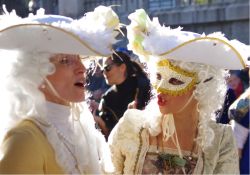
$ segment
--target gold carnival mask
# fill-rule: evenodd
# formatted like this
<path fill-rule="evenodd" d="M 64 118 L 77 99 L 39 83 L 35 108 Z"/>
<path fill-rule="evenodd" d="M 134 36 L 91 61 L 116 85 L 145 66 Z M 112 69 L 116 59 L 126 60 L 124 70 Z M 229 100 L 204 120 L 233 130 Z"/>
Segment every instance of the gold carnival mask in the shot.
<path fill-rule="evenodd" d="M 156 74 L 156 76 L 152 83 L 157 92 L 168 94 L 175 96 L 181 95 L 185 93 L 190 90 L 197 84 L 198 80 L 197 74 L 193 72 L 189 72 L 180 68 L 180 67 L 172 65 L 168 60 L 162 60 L 157 63 Z"/>

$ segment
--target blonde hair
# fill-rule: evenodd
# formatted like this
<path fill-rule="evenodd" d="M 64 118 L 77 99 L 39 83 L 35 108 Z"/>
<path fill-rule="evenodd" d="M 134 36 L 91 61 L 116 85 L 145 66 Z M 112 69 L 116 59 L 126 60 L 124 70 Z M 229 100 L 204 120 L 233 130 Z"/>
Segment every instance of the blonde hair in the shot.
<path fill-rule="evenodd" d="M 208 123 L 211 119 L 215 119 L 215 112 L 222 107 L 224 100 L 226 92 L 226 87 L 225 76 L 227 75 L 227 71 L 220 69 L 216 68 L 213 66 L 196 63 L 185 62 L 177 61 L 170 61 L 175 65 L 187 71 L 196 72 L 198 76 L 198 83 L 194 91 L 194 97 L 198 102 L 198 108 L 197 108 L 199 115 L 199 119 L 198 130 L 199 128 L 198 142 L 202 148 L 207 148 L 205 147 L 210 146 L 214 138 L 214 134 L 213 130 L 209 127 Z"/>

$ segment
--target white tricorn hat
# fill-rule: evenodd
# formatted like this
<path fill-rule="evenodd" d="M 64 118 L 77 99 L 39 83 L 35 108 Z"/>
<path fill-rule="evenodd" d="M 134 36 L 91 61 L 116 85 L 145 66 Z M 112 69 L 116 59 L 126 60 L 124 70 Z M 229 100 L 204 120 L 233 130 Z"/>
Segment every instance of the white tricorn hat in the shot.
<path fill-rule="evenodd" d="M 132 50 L 141 58 L 147 61 L 150 55 L 155 56 L 159 59 L 169 59 L 190 62 L 200 63 L 214 66 L 219 68 L 230 69 L 243 69 L 245 66 L 247 58 L 250 56 L 250 47 L 236 40 L 229 40 L 225 38 L 223 34 L 219 32 L 207 35 L 203 34 L 202 35 L 195 33 L 191 32 L 181 31 L 181 28 L 172 29 L 169 27 L 161 26 L 157 18 L 155 18 L 151 21 L 147 14 L 143 9 L 140 9 L 129 15 L 129 19 L 131 20 L 131 24 L 127 28 L 127 33 L 129 42 L 128 49 Z"/>
<path fill-rule="evenodd" d="M 119 20 L 117 14 L 110 8 L 112 7 L 99 6 L 92 12 L 88 12 L 83 17 L 78 20 L 74 20 L 68 17 L 57 15 L 45 15 L 43 9 L 38 10 L 37 15 L 31 15 L 26 18 L 21 18 L 16 15 L 14 10 L 10 13 L 5 11 L 6 14 L 0 16 L 0 49 L 15 50 L 30 52 L 62 53 L 69 54 L 79 54 L 85 56 L 109 56 L 112 52 L 112 44 L 116 43 L 115 37 L 118 33 L 117 31 L 119 24 Z"/>

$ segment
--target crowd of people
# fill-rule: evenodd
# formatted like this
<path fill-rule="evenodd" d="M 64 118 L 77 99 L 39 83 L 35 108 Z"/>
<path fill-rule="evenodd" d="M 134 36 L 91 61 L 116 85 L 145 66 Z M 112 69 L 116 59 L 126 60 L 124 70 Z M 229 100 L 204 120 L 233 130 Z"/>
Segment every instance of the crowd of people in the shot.
<path fill-rule="evenodd" d="M 143 9 L 139 9 L 129 15 L 130 24 L 126 26 L 128 42 L 127 49 L 113 49 L 112 45 L 116 42 L 115 38 L 119 33 L 119 16 L 109 7 L 99 6 L 91 12 L 86 13 L 81 19 L 74 19 L 58 15 L 45 15 L 42 10 L 38 10 L 37 14 L 24 18 L 19 17 L 13 12 L 0 15 L 0 55 L 4 61 L 1 65 L 1 108 L 0 113 L 3 119 L 0 130 L 0 174 L 103 174 L 107 173 L 118 174 L 249 174 L 249 101 L 250 95 L 247 59 L 250 55 L 250 47 L 236 40 L 228 40 L 222 33 L 200 34 L 183 30 L 179 27 L 174 29 L 161 25 L 157 19 L 151 20 Z M 85 60 L 90 62 L 86 68 Z"/>

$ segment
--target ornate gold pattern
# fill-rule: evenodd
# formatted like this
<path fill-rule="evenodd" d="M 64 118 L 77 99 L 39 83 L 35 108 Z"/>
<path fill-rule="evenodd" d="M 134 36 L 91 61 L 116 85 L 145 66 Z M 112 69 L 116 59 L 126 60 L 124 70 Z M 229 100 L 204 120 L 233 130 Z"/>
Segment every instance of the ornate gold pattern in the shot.
<path fill-rule="evenodd" d="M 136 174 L 135 172 L 136 170 L 136 165 L 138 164 L 139 158 L 141 152 L 142 146 L 142 134 L 143 128 L 141 128 L 139 132 L 139 137 L 140 141 L 138 151 L 136 157 L 136 159 L 133 170 L 133 173 Z"/>
<path fill-rule="evenodd" d="M 167 71 L 168 69 L 181 79 L 185 81 L 185 84 L 181 86 L 182 85 L 176 85 L 175 88 L 168 87 L 167 85 L 159 85 L 159 83 L 157 83 L 153 84 L 153 86 L 157 91 L 158 92 L 168 94 L 175 96 L 181 95 L 192 89 L 197 83 L 198 81 L 198 77 L 196 73 L 195 72 L 191 72 L 184 70 L 177 66 L 172 65 L 167 59 L 166 59 L 159 61 L 157 64 L 158 67 L 166 67 L 165 71 L 166 70 Z M 164 78 L 163 76 L 164 81 L 168 81 L 168 80 L 169 77 Z M 171 75 L 166 75 L 169 76 L 170 76 L 171 79 Z M 164 71 L 163 69 L 162 71 Z"/>

